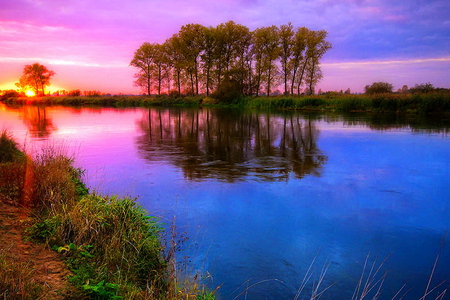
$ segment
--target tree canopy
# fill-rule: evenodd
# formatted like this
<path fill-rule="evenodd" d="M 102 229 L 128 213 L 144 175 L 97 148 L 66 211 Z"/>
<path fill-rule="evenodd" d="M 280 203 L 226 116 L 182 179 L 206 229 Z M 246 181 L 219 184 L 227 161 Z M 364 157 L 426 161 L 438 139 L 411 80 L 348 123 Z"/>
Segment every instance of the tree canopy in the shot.
<path fill-rule="evenodd" d="M 35 95 L 45 95 L 45 87 L 50 85 L 50 80 L 56 73 L 48 69 L 45 66 L 38 63 L 35 63 L 31 65 L 25 65 L 22 76 L 16 84 L 17 87 L 24 91 L 30 89 L 34 91 Z"/>
<path fill-rule="evenodd" d="M 370 94 L 393 93 L 393 85 L 389 83 L 385 82 L 375 82 L 371 85 L 369 85 L 365 86 L 365 93 Z"/>
<path fill-rule="evenodd" d="M 282 85 L 284 89 L 284 94 L 291 94 L 305 92 L 314 93 L 314 88 L 323 76 L 320 67 L 320 60 L 331 47 L 331 43 L 326 40 L 327 34 L 326 30 L 315 31 L 302 27 L 296 28 L 290 23 L 285 25 L 262 27 L 251 31 L 248 27 L 229 21 L 214 27 L 208 27 L 198 24 L 189 24 L 182 26 L 180 30 L 162 44 L 144 42 L 135 53 L 130 65 L 138 69 L 135 78 L 135 84 L 141 88 L 147 94 L 188 94 L 195 95 L 203 93 L 209 95 L 216 91 L 223 90 L 222 84 L 228 87 L 231 83 L 240 95 L 258 95 L 262 93 L 269 95 L 277 88 Z"/>

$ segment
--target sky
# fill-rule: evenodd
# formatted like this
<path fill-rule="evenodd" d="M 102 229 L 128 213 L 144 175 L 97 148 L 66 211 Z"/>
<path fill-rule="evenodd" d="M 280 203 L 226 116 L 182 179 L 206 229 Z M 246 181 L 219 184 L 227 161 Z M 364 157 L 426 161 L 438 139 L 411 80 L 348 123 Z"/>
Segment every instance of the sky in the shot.
<path fill-rule="evenodd" d="M 344 90 L 349 88 L 353 92 L 363 92 L 366 85 L 379 81 L 385 81 L 393 84 L 395 90 L 405 85 L 412 87 L 416 84 L 431 82 L 435 87 L 450 88 L 450 1 L 446 0 L 225 0 L 207 1 L 203 0 L 0 0 L 0 90 L 14 88 L 26 64 L 41 63 L 56 73 L 51 82 L 50 90 L 66 89 L 98 90 L 104 93 L 138 94 L 141 90 L 133 85 L 133 74 L 138 71 L 129 65 L 135 51 L 143 42 L 162 43 L 187 23 L 197 23 L 207 26 L 214 26 L 232 20 L 253 30 L 259 27 L 291 23 L 298 28 L 304 26 L 314 30 L 327 30 L 333 47 L 323 58 L 321 66 L 324 77 L 317 87 L 323 91 Z"/>

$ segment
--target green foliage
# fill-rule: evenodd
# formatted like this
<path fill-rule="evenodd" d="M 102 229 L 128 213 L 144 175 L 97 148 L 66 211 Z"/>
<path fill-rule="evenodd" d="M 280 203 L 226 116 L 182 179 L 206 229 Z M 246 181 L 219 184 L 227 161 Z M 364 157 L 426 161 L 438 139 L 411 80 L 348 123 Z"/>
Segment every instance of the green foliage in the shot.
<path fill-rule="evenodd" d="M 219 101 L 219 103 L 224 104 L 230 104 L 238 102 L 239 100 L 242 96 L 242 87 L 240 83 L 236 80 L 227 76 L 223 79 L 221 83 L 218 87 L 217 89 L 211 96 Z"/>
<path fill-rule="evenodd" d="M 79 197 L 88 195 L 89 194 L 89 190 L 86 185 L 81 179 L 84 175 L 85 174 L 85 170 L 81 168 L 77 168 L 73 167 L 71 168 L 72 174 L 72 180 L 75 186 L 76 194 Z"/>
<path fill-rule="evenodd" d="M 0 134 L 0 163 L 6 163 L 15 161 L 20 158 L 23 158 L 24 156 L 23 152 L 19 150 L 17 142 L 13 138 L 11 133 L 6 130 L 2 130 Z"/>
<path fill-rule="evenodd" d="M 70 208 L 57 215 L 60 221 L 56 230 L 45 230 L 45 235 L 49 233 L 54 235 L 46 238 L 51 244 L 56 245 L 55 250 L 64 254 L 69 265 L 74 274 L 69 280 L 74 284 L 82 287 L 92 295 L 96 294 L 95 299 L 119 299 L 117 298 L 105 298 L 113 292 L 122 293 L 122 287 L 132 283 L 143 292 L 149 286 L 155 287 L 162 292 L 165 288 L 165 271 L 166 265 L 162 255 L 162 247 L 159 240 L 162 229 L 155 218 L 149 217 L 143 208 L 136 204 L 135 200 L 129 198 L 103 197 L 95 195 L 85 195 Z M 108 282 L 117 285 L 117 289 L 112 290 Z M 47 224 L 51 221 L 44 221 L 43 224 Z M 60 247 L 61 243 L 67 246 Z M 104 281 L 102 285 L 97 284 Z"/>
<path fill-rule="evenodd" d="M 209 292 L 204 292 L 202 293 L 198 295 L 197 295 L 195 299 L 198 300 L 215 300 L 216 298 L 214 294 L 215 293 Z"/>
<path fill-rule="evenodd" d="M 86 284 L 82 286 L 83 288 L 91 298 L 91 299 L 100 300 L 118 300 L 123 299 L 123 297 L 117 296 L 118 285 L 110 283 L 105 283 L 103 280 L 98 283 L 94 285 L 88 284 Z"/>
<path fill-rule="evenodd" d="M 60 225 L 60 219 L 57 215 L 53 217 L 49 218 L 42 221 L 34 224 L 26 230 L 27 234 L 28 234 L 28 238 L 37 242 L 46 242 L 48 238 L 49 238 L 54 235 L 56 231 Z"/>
<path fill-rule="evenodd" d="M 434 91 L 435 90 L 434 86 L 431 83 L 427 82 L 429 83 L 418 84 L 417 83 L 413 89 L 412 88 L 412 93 L 429 93 Z"/>
<path fill-rule="evenodd" d="M 389 83 L 385 82 L 376 82 L 369 86 L 368 84 L 365 88 L 365 93 L 368 94 L 373 94 L 392 93 L 393 91 L 393 85 Z"/>

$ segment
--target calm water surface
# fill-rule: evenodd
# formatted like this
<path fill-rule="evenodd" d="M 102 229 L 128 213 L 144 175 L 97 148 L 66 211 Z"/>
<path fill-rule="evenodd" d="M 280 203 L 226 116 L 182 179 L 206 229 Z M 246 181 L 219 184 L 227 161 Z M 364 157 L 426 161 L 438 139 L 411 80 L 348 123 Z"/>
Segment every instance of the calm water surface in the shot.
<path fill-rule="evenodd" d="M 10 128 L 18 139 L 32 152 L 45 145 L 62 145 L 77 157 L 77 164 L 87 170 L 89 185 L 103 193 L 136 196 L 141 204 L 170 226 L 176 215 L 177 230 L 189 237 L 178 257 L 190 256 L 188 270 L 209 275 L 206 281 L 212 289 L 220 285 L 219 299 L 293 299 L 310 265 L 314 261 L 310 283 L 317 279 L 325 264 L 329 266 L 320 290 L 332 285 L 324 294 L 324 299 L 350 299 L 361 274 L 367 255 L 370 266 L 375 262 L 376 268 L 389 255 L 380 271 L 378 279 L 388 271 L 380 299 L 391 299 L 404 283 L 408 284 L 402 293 L 411 289 L 403 299 L 419 299 L 423 294 L 443 236 L 450 227 L 450 120 L 443 118 L 436 119 L 361 115 L 345 116 L 291 113 L 277 114 L 201 109 L 130 109 L 39 107 L 30 106 L 10 108 L 0 104 L 0 127 Z M 436 290 L 443 291 L 450 283 L 450 247 L 444 244 L 431 286 L 447 281 Z M 310 296 L 309 285 L 301 296 Z"/>

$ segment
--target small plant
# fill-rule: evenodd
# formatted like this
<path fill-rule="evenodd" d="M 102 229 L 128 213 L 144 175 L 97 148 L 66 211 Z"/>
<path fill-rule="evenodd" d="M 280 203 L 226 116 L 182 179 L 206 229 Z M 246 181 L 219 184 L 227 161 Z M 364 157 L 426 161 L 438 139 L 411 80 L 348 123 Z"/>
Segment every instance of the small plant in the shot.
<path fill-rule="evenodd" d="M 98 283 L 94 285 L 88 284 L 86 284 L 82 286 L 83 288 L 86 292 L 92 299 L 105 300 L 119 300 L 124 298 L 120 296 L 117 296 L 118 285 L 110 283 L 106 283 L 103 280 Z"/>

